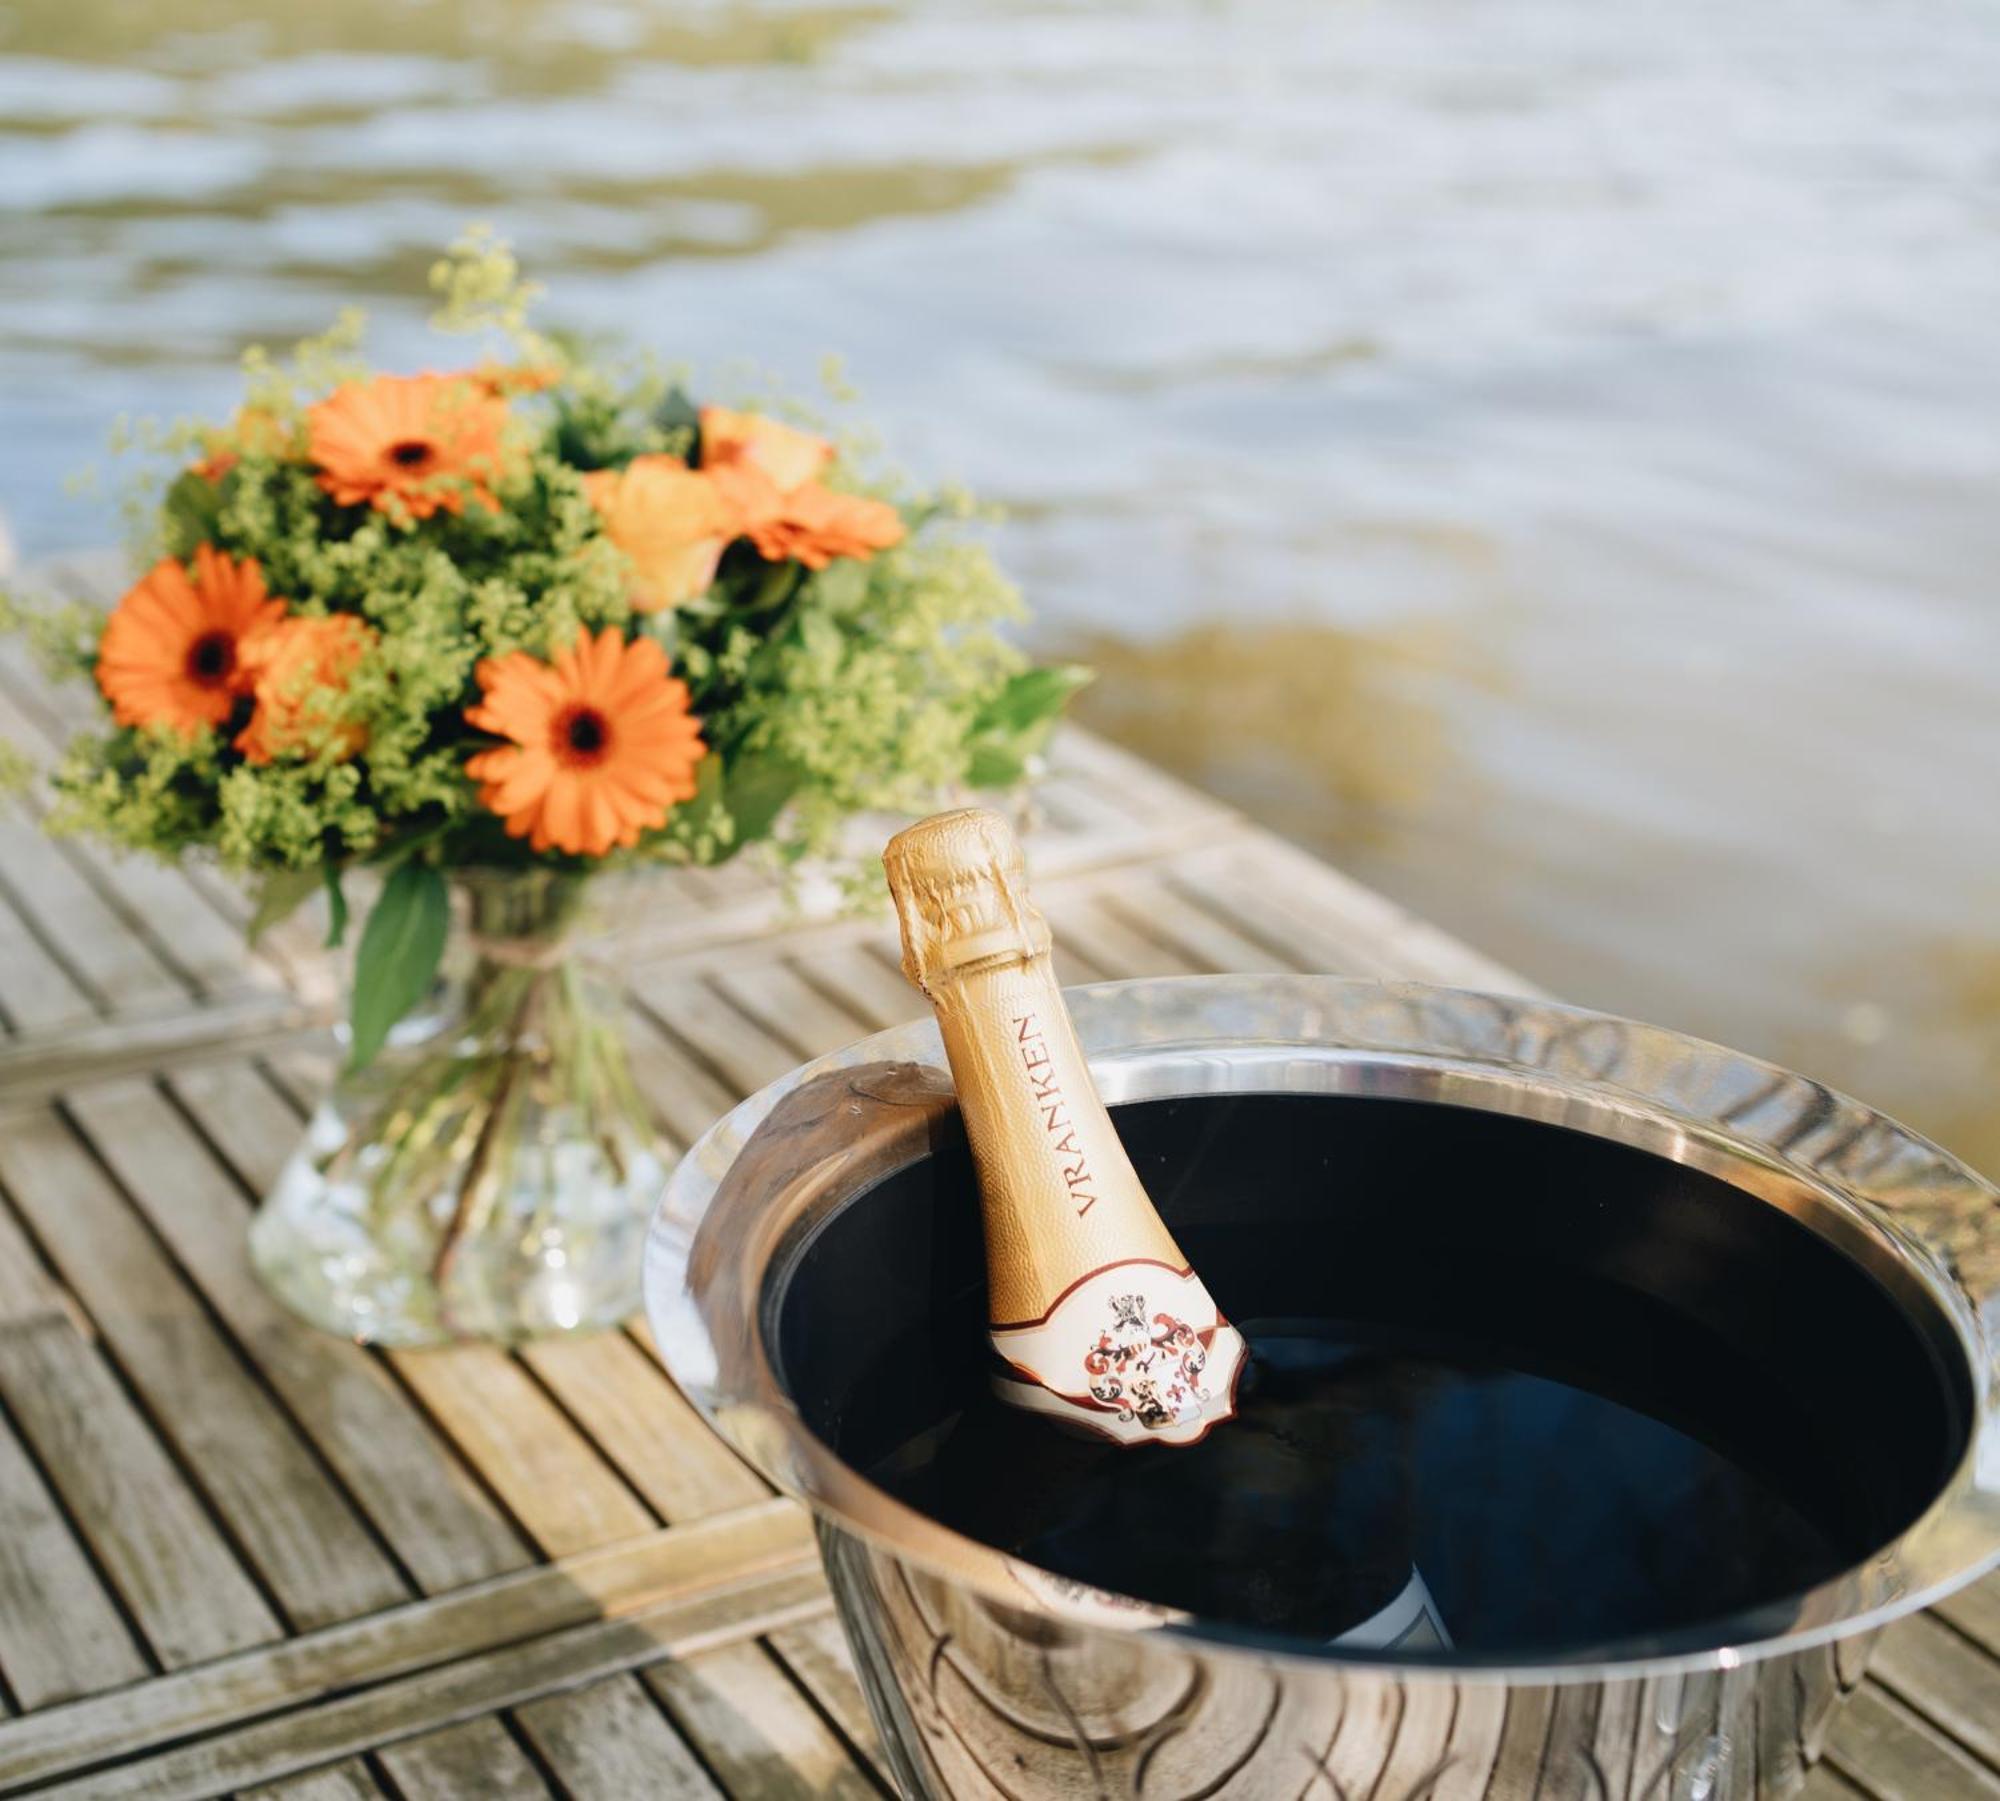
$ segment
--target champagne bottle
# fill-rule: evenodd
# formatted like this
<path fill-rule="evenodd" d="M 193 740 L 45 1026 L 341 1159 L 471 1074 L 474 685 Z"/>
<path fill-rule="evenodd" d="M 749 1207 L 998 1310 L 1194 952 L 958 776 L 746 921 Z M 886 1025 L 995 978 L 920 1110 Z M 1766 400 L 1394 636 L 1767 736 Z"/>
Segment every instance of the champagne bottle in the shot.
<path fill-rule="evenodd" d="M 1154 1209 L 1097 1093 L 1054 975 L 1049 928 L 1027 897 L 1021 849 L 1007 822 L 991 812 L 969 808 L 920 821 L 889 842 L 883 861 L 901 925 L 904 973 L 928 996 L 937 1014 L 981 1191 L 996 1391 L 1009 1402 L 1124 1443 L 1192 1444 L 1231 1416 L 1246 1349 Z"/>

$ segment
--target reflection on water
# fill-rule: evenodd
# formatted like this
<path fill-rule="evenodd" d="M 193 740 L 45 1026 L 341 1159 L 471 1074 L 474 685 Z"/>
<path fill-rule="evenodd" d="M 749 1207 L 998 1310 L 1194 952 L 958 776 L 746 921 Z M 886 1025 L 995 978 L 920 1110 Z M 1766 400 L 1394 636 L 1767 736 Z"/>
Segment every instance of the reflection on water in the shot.
<path fill-rule="evenodd" d="M 1350 860 L 1362 848 L 1393 860 L 1403 830 L 1435 803 L 1442 783 L 1467 778 L 1454 756 L 1444 711 L 1423 688 L 1452 668 L 1457 644 L 1441 626 L 1410 624 L 1367 634 L 1325 622 L 1203 623 L 1160 640 L 1136 641 L 1101 633 L 1074 640 L 1064 652 L 1096 667 L 1101 677 L 1077 709 L 1086 722 L 1300 841 L 1320 844 Z"/>
<path fill-rule="evenodd" d="M 1969 0 L 1698 0 L 1673 8 L 1521 0 L 1500 30 L 1471 0 L 1232 0 L 659 3 L 655 0 L 379 0 L 278 8 L 257 0 L 24 0 L 0 19 L 0 505 L 31 552 L 107 537 L 109 503 L 56 487 L 122 409 L 222 408 L 241 343 L 315 328 L 347 297 L 374 302 L 388 360 L 414 361 L 422 268 L 471 214 L 514 235 L 572 317 L 713 368 L 751 349 L 795 380 L 839 348 L 901 454 L 1012 502 L 1006 545 L 1056 641 L 1088 641 L 1109 671 L 1094 716 L 1566 993 L 1764 1049 L 1861 1089 L 2000 1168 L 1994 970 L 2000 850 L 1985 801 L 2000 763 L 2000 337 L 2000 29 Z"/>

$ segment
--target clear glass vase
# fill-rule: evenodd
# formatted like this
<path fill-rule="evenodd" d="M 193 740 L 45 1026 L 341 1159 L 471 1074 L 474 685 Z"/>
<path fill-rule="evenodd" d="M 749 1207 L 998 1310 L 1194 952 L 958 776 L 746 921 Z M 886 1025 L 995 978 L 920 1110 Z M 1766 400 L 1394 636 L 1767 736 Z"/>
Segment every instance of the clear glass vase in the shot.
<path fill-rule="evenodd" d="M 585 878 L 537 870 L 460 872 L 454 879 L 460 919 L 431 1002 L 403 1022 L 367 1068 L 341 1076 L 261 1207 L 251 1231 L 252 1257 L 265 1283 L 294 1311 L 320 1327 L 355 1339 L 406 1347 L 468 1337 L 505 1341 L 614 1324 L 636 1310 L 645 1220 L 666 1176 L 649 1116 L 629 1075 L 617 994 L 577 947 Z"/>

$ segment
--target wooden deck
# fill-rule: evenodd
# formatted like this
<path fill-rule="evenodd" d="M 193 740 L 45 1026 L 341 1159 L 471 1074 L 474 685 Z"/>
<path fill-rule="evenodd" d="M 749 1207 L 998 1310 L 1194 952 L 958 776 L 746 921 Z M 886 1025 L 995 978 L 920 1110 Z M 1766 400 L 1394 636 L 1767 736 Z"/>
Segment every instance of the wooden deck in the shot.
<path fill-rule="evenodd" d="M 328 1068 L 323 1031 L 339 986 L 306 921 L 253 956 L 242 950 L 243 897 L 210 873 L 166 871 L 39 835 L 32 802 L 0 813 L 0 1796 L 285 1797 L 875 1795 L 890 1790 L 802 1520 L 700 1425 L 663 1375 L 642 1328 L 506 1353 L 480 1346 L 385 1355 L 299 1327 L 254 1282 L 243 1232 Z M 1070 980 L 1160 972 L 1308 968 L 1520 989 L 1519 979 L 1361 887 L 1102 743 L 1072 732 L 1060 745 L 1031 854 Z M 623 942 L 639 1067 L 669 1138 L 682 1145 L 733 1099 L 810 1056 L 916 1012 L 884 921 L 790 926 L 760 880 L 736 870 L 662 878 L 658 901 Z M 2000 1794 L 2000 1579 L 1889 1632 L 1809 1792 L 1933 1801 Z M 0 735 L 46 748 L 67 730 L 66 707 L 16 661 L 0 660 Z"/>

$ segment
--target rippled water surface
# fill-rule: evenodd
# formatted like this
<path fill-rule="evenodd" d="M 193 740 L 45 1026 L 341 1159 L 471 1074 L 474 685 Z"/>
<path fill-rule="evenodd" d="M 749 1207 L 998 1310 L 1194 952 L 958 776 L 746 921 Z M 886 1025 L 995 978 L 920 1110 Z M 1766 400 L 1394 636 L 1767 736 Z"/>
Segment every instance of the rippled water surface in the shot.
<path fill-rule="evenodd" d="M 1355 0 L 704 6 L 666 0 L 348 0 L 336 7 L 173 0 L 21 0 L 0 18 L 0 502 L 29 554 L 109 538 L 110 501 L 59 488 L 121 410 L 222 409 L 242 344 L 314 329 L 346 298 L 371 303 L 387 360 L 415 361 L 422 268 L 469 216 L 499 223 L 554 287 L 558 311 L 712 368 L 746 351 L 799 380 L 839 349 L 905 462 L 968 479 L 1014 507 L 1004 544 L 1053 644 L 1086 647 L 1105 669 L 1092 717 L 1568 994 L 1737 1041 L 1853 1086 L 2000 1169 L 2000 67 L 2000 13 L 1946 0 L 1688 0 L 1674 8 L 1571 0 Z"/>

